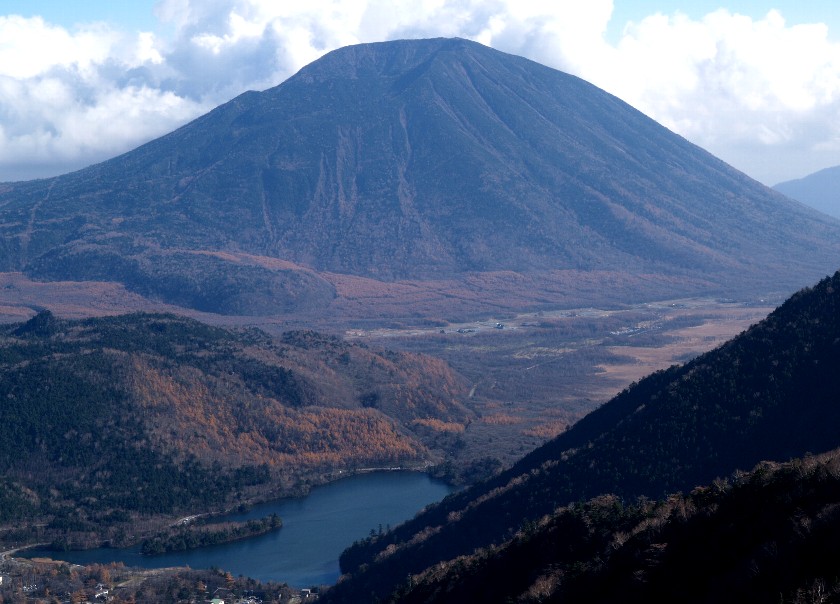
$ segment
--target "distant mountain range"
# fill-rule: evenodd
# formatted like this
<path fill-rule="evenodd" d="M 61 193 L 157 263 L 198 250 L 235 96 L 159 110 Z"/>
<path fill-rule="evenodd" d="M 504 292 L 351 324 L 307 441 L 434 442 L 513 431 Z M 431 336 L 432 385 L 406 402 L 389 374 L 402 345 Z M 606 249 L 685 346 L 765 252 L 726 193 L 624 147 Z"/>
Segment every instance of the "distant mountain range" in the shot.
<path fill-rule="evenodd" d="M 357 544 L 342 555 L 342 570 L 350 575 L 329 592 L 327 602 L 371 602 L 371 594 L 384 599 L 410 574 L 427 573 L 443 561 L 450 568 L 461 556 L 505 542 L 515 533 L 563 505 L 610 493 L 627 502 L 642 496 L 657 498 L 678 491 L 687 491 L 739 470 L 748 470 L 764 459 L 783 461 L 840 447 L 840 407 L 837 396 L 840 384 L 840 272 L 811 288 L 801 291 L 758 324 L 726 344 L 679 367 L 659 371 L 632 386 L 497 477 L 453 495 L 382 537 Z"/>
<path fill-rule="evenodd" d="M 113 160 L 62 177 L 0 185 L 0 271 L 21 271 L 36 281 L 114 281 L 147 298 L 214 313 L 256 315 L 288 313 L 377 315 L 377 304 L 392 304 L 388 312 L 445 314 L 448 308 L 538 307 L 578 300 L 619 302 L 685 294 L 736 294 L 771 287 L 788 292 L 834 271 L 840 261 L 840 223 L 796 204 L 752 180 L 607 93 L 575 77 L 462 39 L 433 39 L 359 45 L 331 52 L 277 87 L 264 92 L 248 92 L 178 130 Z"/>
<path fill-rule="evenodd" d="M 835 218 L 840 218 L 840 165 L 822 170 L 799 179 L 787 181 L 777 184 L 773 188 L 791 198 L 801 202 Z"/>

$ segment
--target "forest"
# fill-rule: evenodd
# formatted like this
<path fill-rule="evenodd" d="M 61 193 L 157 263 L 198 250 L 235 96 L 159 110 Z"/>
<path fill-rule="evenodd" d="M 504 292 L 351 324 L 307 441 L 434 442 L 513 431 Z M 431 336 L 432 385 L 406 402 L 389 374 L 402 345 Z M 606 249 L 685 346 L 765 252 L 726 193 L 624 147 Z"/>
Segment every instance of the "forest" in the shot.
<path fill-rule="evenodd" d="M 840 507 L 840 450 L 781 464 L 766 462 L 751 470 L 659 500 L 642 498 L 629 502 L 610 494 L 565 506 L 533 522 L 527 522 L 506 542 L 436 565 L 406 581 L 384 602 L 410 604 L 464 601 L 550 603 L 669 602 L 757 602 L 804 603 L 840 601 Z"/>
<path fill-rule="evenodd" d="M 10 543 L 46 541 L 62 549 L 100 544 L 125 545 L 140 524 L 153 531 L 168 517 L 225 509 L 256 499 L 304 493 L 311 486 L 357 468 L 426 463 L 444 458 L 449 441 L 438 436 L 468 423 L 471 414 L 460 402 L 466 385 L 440 361 L 416 354 L 382 352 L 309 331 L 290 332 L 276 338 L 254 329 L 227 330 L 171 315 L 138 314 L 69 321 L 44 310 L 25 323 L 0 327 L 0 424 L 0 521 L 16 523 L 0 537 Z"/>
<path fill-rule="evenodd" d="M 213 545 L 217 545 L 258 536 L 282 528 L 282 520 L 274 513 L 263 518 L 237 522 L 212 523 L 199 518 L 189 523 L 180 523 L 174 527 L 143 540 L 141 544 L 141 553 L 145 555 L 155 555 L 175 551 L 181 551 Z"/>

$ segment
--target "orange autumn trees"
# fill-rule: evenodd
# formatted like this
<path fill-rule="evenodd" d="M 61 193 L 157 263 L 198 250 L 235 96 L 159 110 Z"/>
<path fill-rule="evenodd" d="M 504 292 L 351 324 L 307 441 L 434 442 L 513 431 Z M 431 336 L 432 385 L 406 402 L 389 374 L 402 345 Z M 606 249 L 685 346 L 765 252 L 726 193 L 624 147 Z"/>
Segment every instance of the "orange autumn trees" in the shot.
<path fill-rule="evenodd" d="M 313 332 L 290 332 L 276 339 L 256 330 L 229 331 L 175 316 L 139 314 L 68 322 L 44 312 L 28 322 L 0 329 L 0 423 L 0 464 L 6 475 L 0 482 L 1 510 L 9 519 L 45 515 L 50 530 L 74 533 L 74 543 L 99 526 L 111 525 L 126 509 L 142 513 L 170 513 L 176 510 L 217 506 L 262 492 L 281 494 L 344 470 L 442 460 L 447 442 L 437 439 L 440 426 L 453 433 L 472 419 L 472 413 L 460 403 L 467 395 L 466 382 L 441 362 L 421 355 L 380 351 Z M 86 502 L 76 509 L 62 504 L 68 500 Z"/>

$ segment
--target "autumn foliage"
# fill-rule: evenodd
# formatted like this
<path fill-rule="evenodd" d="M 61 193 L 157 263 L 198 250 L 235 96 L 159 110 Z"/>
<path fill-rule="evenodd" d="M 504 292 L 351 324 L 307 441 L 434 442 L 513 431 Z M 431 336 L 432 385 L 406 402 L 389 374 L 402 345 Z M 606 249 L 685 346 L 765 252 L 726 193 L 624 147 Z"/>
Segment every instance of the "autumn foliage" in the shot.
<path fill-rule="evenodd" d="M 66 322 L 45 311 L 25 323 L 6 327 L 0 335 L 0 423 L 0 464 L 6 478 L 0 482 L 0 509 L 4 518 L 45 516 L 54 529 L 76 534 L 111 524 L 108 514 L 129 510 L 150 514 L 217 506 L 259 492 L 285 495 L 344 470 L 438 460 L 444 452 L 435 450 L 434 427 L 458 432 L 472 415 L 460 402 L 465 396 L 465 382 L 440 361 L 416 354 L 378 351 L 310 331 L 289 332 L 276 339 L 256 330 L 229 331 L 174 316 L 142 314 Z M 82 506 L 78 511 L 57 505 L 63 501 Z"/>

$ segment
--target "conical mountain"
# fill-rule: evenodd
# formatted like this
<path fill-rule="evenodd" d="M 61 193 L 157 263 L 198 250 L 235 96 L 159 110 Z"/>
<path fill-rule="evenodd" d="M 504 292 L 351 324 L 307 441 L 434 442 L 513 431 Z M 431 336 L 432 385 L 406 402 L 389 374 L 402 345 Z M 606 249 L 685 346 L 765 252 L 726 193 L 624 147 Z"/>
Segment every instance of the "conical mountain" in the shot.
<path fill-rule="evenodd" d="M 6 185 L 0 197 L 0 221 L 4 234 L 0 267 L 44 280 L 117 280 L 138 292 L 186 306 L 227 313 L 259 313 L 327 307 L 336 296 L 335 273 L 385 281 L 451 279 L 488 271 L 551 275 L 553 271 L 596 271 L 603 285 L 618 275 L 639 283 L 667 283 L 674 292 L 734 292 L 770 279 L 789 291 L 834 270 L 840 257 L 840 225 L 762 186 L 603 91 L 575 77 L 462 39 L 433 39 L 360 45 L 333 51 L 272 90 L 246 93 L 182 128 L 116 159 L 59 178 Z"/>

